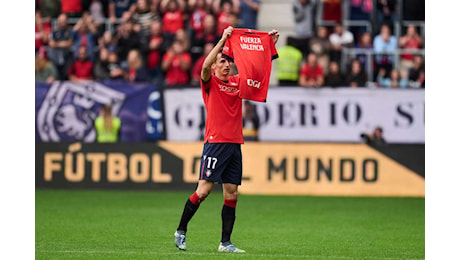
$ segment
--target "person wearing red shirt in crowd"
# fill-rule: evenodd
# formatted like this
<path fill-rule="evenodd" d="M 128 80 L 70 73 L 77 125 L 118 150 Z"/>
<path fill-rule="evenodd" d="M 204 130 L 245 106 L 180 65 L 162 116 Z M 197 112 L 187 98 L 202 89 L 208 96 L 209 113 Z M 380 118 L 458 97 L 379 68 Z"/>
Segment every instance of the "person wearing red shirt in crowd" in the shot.
<path fill-rule="evenodd" d="M 61 13 L 63 13 L 67 14 L 68 17 L 81 17 L 83 9 L 82 0 L 61 0 Z"/>
<path fill-rule="evenodd" d="M 323 68 L 318 64 L 316 55 L 314 53 L 310 53 L 307 57 L 307 63 L 305 63 L 302 67 L 300 71 L 299 81 L 299 85 L 305 87 L 319 87 L 323 85 L 324 81 L 324 75 Z"/>
<path fill-rule="evenodd" d="M 165 82 L 167 86 L 180 85 L 189 83 L 189 70 L 191 66 L 191 57 L 189 53 L 186 53 L 183 45 L 181 41 L 175 40 L 172 45 L 164 55 L 162 61 L 162 69 L 165 73 Z"/>
<path fill-rule="evenodd" d="M 423 39 L 418 33 L 415 26 L 410 24 L 407 28 L 407 30 L 406 34 L 400 37 L 399 42 L 399 47 L 404 50 L 416 50 L 421 49 L 421 48 L 423 44 Z M 413 54 L 401 54 L 401 69 L 407 70 L 410 69 L 413 65 Z"/>
<path fill-rule="evenodd" d="M 216 44 L 219 37 L 216 32 L 216 22 L 215 17 L 211 14 L 207 14 L 204 19 L 204 28 L 202 33 L 192 34 L 191 37 L 191 51 L 192 59 L 195 60 L 199 58 L 203 53 L 204 49 L 204 45 L 209 42 L 215 44 Z"/>
<path fill-rule="evenodd" d="M 200 205 L 211 192 L 215 183 L 221 184 L 223 192 L 223 204 L 221 213 L 222 225 L 222 233 L 218 251 L 223 252 L 244 253 L 245 251 L 236 247 L 230 240 L 236 216 L 235 212 L 238 199 L 238 187 L 241 183 L 242 177 L 242 159 L 241 146 L 244 142 L 243 131 L 242 100 L 239 96 L 239 75 L 230 76 L 231 70 L 230 61 L 223 57 L 221 51 L 226 41 L 233 31 L 233 27 L 229 27 L 224 30 L 222 37 L 205 59 L 201 72 L 201 85 L 202 95 L 206 110 L 205 131 L 203 150 L 201 160 L 199 180 L 196 190 L 187 200 L 183 209 L 179 224 L 174 234 L 175 244 L 179 250 L 186 250 L 186 234 L 188 224 L 197 211 Z M 273 30 L 269 33 L 275 44 L 280 36 L 277 31 Z"/>
<path fill-rule="evenodd" d="M 228 27 L 228 26 L 232 26 L 230 17 L 232 12 L 233 13 L 238 17 L 239 9 L 239 1 L 232 0 L 228 0 L 220 1 L 217 0 L 213 2 L 213 11 L 216 15 L 217 19 L 217 35 L 222 35 L 224 29 Z"/>
<path fill-rule="evenodd" d="M 185 7 L 185 3 L 181 0 L 163 0 L 161 3 L 162 17 L 163 33 L 168 42 L 172 41 L 176 32 L 180 29 L 184 29 L 184 15 L 183 11 Z"/>
<path fill-rule="evenodd" d="M 206 58 L 214 46 L 214 44 L 212 43 L 206 43 L 205 46 L 203 55 L 199 58 L 197 59 L 192 68 L 191 75 L 191 84 L 196 86 L 200 84 L 201 72 L 202 67 Z"/>
<path fill-rule="evenodd" d="M 127 61 L 127 67 L 125 75 L 127 81 L 130 82 L 145 82 L 147 79 L 147 72 L 143 63 L 143 61 L 140 53 L 138 49 L 133 49 L 128 52 Z"/>
<path fill-rule="evenodd" d="M 192 34 L 202 34 L 204 30 L 204 20 L 206 16 L 209 12 L 210 10 L 208 6 L 207 5 L 206 0 L 189 0 L 188 2 L 189 22 L 190 27 Z"/>
<path fill-rule="evenodd" d="M 341 0 L 321 0 L 322 3 L 323 1 L 323 9 L 322 20 L 327 21 L 340 22 L 342 19 L 342 5 Z"/>
<path fill-rule="evenodd" d="M 160 21 L 154 21 L 151 25 L 150 29 L 150 33 L 149 50 L 147 56 L 147 64 L 146 66 L 149 74 L 154 84 L 158 84 L 162 79 L 163 77 L 161 69 L 161 58 L 164 51 L 164 44 L 162 30 L 162 25 Z"/>
<path fill-rule="evenodd" d="M 87 52 L 87 48 L 85 45 L 81 45 L 78 50 L 78 59 L 73 62 L 70 66 L 68 70 L 68 75 L 69 79 L 73 81 L 86 80 L 92 80 L 93 78 L 93 62 L 91 62 L 88 58 Z"/>
<path fill-rule="evenodd" d="M 39 52 L 40 48 L 48 45 L 48 38 L 52 31 L 52 27 L 48 17 L 46 20 L 48 20 L 44 22 L 40 10 L 36 10 L 35 13 L 35 50 L 36 54 Z"/>
<path fill-rule="evenodd" d="M 35 13 L 35 54 L 37 54 L 41 47 L 47 46 L 48 44 L 48 40 L 49 36 L 51 33 L 52 29 L 51 24 L 48 17 L 45 22 L 40 12 L 40 10 L 36 10 Z"/>

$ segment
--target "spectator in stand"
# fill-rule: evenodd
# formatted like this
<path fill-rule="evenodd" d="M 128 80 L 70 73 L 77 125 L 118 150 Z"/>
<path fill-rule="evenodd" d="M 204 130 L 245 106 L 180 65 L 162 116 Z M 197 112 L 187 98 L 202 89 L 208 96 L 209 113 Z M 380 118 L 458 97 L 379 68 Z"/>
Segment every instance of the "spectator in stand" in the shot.
<path fill-rule="evenodd" d="M 109 74 L 109 78 L 112 80 L 117 80 L 124 79 L 125 73 L 119 62 L 119 60 L 117 52 L 112 51 L 112 52 L 109 51 L 108 59 L 109 65 L 108 63 Z"/>
<path fill-rule="evenodd" d="M 314 53 L 310 53 L 307 58 L 307 63 L 303 65 L 300 71 L 299 81 L 299 85 L 305 87 L 320 87 L 323 85 L 324 81 L 324 75 L 323 68 L 318 64 L 316 55 Z"/>
<path fill-rule="evenodd" d="M 243 120 L 243 135 L 244 141 L 259 141 L 258 128 L 259 130 L 260 121 L 259 117 L 255 110 L 255 106 L 248 100 L 244 100 L 244 105 L 242 114 Z"/>
<path fill-rule="evenodd" d="M 177 40 L 181 42 L 185 52 L 189 52 L 190 48 L 190 37 L 189 37 L 184 29 L 179 29 L 176 33 L 174 40 Z"/>
<path fill-rule="evenodd" d="M 96 80 L 106 80 L 110 78 L 110 71 L 108 66 L 109 64 L 108 59 L 109 55 L 109 51 L 105 48 L 103 48 L 99 50 L 99 57 L 95 62 L 93 69 L 93 73 L 95 81 Z"/>
<path fill-rule="evenodd" d="M 179 29 L 184 29 L 184 16 L 185 4 L 183 0 L 162 0 L 160 8 L 162 15 L 163 34 L 168 46 L 173 42 L 174 36 Z"/>
<path fill-rule="evenodd" d="M 425 86 L 425 68 L 423 58 L 421 55 L 414 55 L 413 58 L 413 64 L 412 68 L 410 68 L 408 73 L 409 81 L 409 86 L 413 88 L 424 88 Z"/>
<path fill-rule="evenodd" d="M 342 5 L 341 0 L 321 0 L 321 1 L 323 5 L 323 9 L 322 20 L 326 21 L 339 22 L 342 20 Z"/>
<path fill-rule="evenodd" d="M 110 23 L 114 24 L 118 21 L 117 20 L 122 18 L 123 14 L 126 12 L 133 13 L 135 8 L 136 8 L 136 0 L 109 0 L 108 7 L 109 19 Z"/>
<path fill-rule="evenodd" d="M 223 32 L 225 28 L 232 25 L 230 21 L 230 17 L 231 13 L 238 14 L 239 12 L 239 8 L 240 4 L 239 0 L 214 0 L 212 4 L 212 9 L 216 17 L 217 32 L 218 35 L 222 35 Z"/>
<path fill-rule="evenodd" d="M 89 7 L 89 13 L 94 20 L 96 27 L 101 27 L 105 21 L 106 17 L 104 13 L 104 6 L 101 0 L 92 0 Z"/>
<path fill-rule="evenodd" d="M 361 35 L 360 39 L 356 45 L 355 48 L 366 50 L 372 50 L 373 48 L 372 37 L 370 33 L 369 32 L 365 32 Z M 354 57 L 359 60 L 362 65 L 363 69 L 367 67 L 367 55 L 365 54 L 358 54 Z"/>
<path fill-rule="evenodd" d="M 204 30 L 204 20 L 207 14 L 210 13 L 210 8 L 207 3 L 206 0 L 189 0 L 187 4 L 188 4 L 187 7 L 189 15 L 189 24 L 192 36 L 202 34 Z"/>
<path fill-rule="evenodd" d="M 61 9 L 61 5 L 60 0 L 40 0 L 39 3 L 39 9 L 42 16 L 42 17 L 50 19 L 53 19 L 58 17 L 60 13 Z"/>
<path fill-rule="evenodd" d="M 286 45 L 277 49 L 279 58 L 274 61 L 276 66 L 276 70 L 278 82 L 279 86 L 298 86 L 299 74 L 302 61 L 302 52 L 294 46 L 294 40 L 292 36 L 288 36 L 286 41 Z"/>
<path fill-rule="evenodd" d="M 150 27 L 153 21 L 160 21 L 161 17 L 156 13 L 152 13 L 148 0 L 137 0 L 135 9 L 132 16 L 133 21 L 134 25 L 134 30 L 139 33 L 140 39 L 143 45 L 147 46 L 149 41 L 150 35 Z"/>
<path fill-rule="evenodd" d="M 240 20 L 239 25 L 242 28 L 254 29 L 257 30 L 257 24 L 258 14 L 261 4 L 261 0 L 241 0 L 239 12 L 239 16 Z"/>
<path fill-rule="evenodd" d="M 93 78 L 93 66 L 94 66 L 92 61 L 88 59 L 87 46 L 83 45 L 81 45 L 78 50 L 78 59 L 71 63 L 71 64 L 68 71 L 68 78 L 72 81 L 88 80 L 92 80 Z"/>
<path fill-rule="evenodd" d="M 344 29 L 343 25 L 340 22 L 335 24 L 334 28 L 334 32 L 330 35 L 329 36 L 329 40 L 332 46 L 331 53 L 331 61 L 336 61 L 340 63 L 341 62 L 341 58 L 342 48 L 349 48 L 353 47 L 354 43 L 354 38 L 353 34 L 349 31 Z"/>
<path fill-rule="evenodd" d="M 197 34 L 192 34 L 191 39 L 191 51 L 192 59 L 195 60 L 200 56 L 202 55 L 204 49 L 204 45 L 209 42 L 213 43 L 215 44 L 218 40 L 220 38 L 216 33 L 216 23 L 215 18 L 212 14 L 208 14 L 205 16 L 204 23 L 204 28 L 203 33 Z"/>
<path fill-rule="evenodd" d="M 58 75 L 57 70 L 53 63 L 48 60 L 47 60 L 45 48 L 43 46 L 36 55 L 35 58 L 35 81 L 38 82 L 45 82 L 49 84 L 53 83 L 55 80 L 59 80 L 59 76 Z"/>
<path fill-rule="evenodd" d="M 189 23 L 191 48 L 190 47 L 190 52 L 192 56 L 192 60 L 195 61 L 202 55 L 203 51 L 203 46 L 199 46 L 195 45 L 195 39 L 202 36 L 204 34 L 205 24 L 205 18 L 210 12 L 210 6 L 206 0 L 190 0 L 188 3 Z"/>
<path fill-rule="evenodd" d="M 399 38 L 399 47 L 403 50 L 418 50 L 422 48 L 424 40 L 423 39 L 418 33 L 415 26 L 410 24 L 407 28 L 407 30 L 406 34 Z M 401 68 L 406 70 L 410 69 L 413 65 L 413 54 L 402 54 L 401 57 Z"/>
<path fill-rule="evenodd" d="M 165 74 L 165 82 L 167 86 L 181 85 L 189 83 L 189 70 L 191 66 L 191 58 L 190 54 L 185 52 L 184 47 L 181 41 L 175 40 L 172 45 L 164 55 L 162 61 L 162 69 Z"/>
<path fill-rule="evenodd" d="M 379 28 L 383 24 L 392 24 L 398 20 L 396 9 L 397 9 L 397 1 L 395 0 L 377 0 L 376 11 L 376 23 L 374 23 L 375 28 Z"/>
<path fill-rule="evenodd" d="M 162 29 L 162 25 L 160 21 L 154 21 L 151 25 L 150 31 L 150 35 L 149 50 L 147 57 L 147 68 L 149 76 L 152 80 L 152 83 L 159 85 L 163 79 L 163 74 L 161 70 L 161 58 L 165 50 L 165 45 L 163 39 Z"/>
<path fill-rule="evenodd" d="M 48 45 L 49 37 L 52 31 L 52 27 L 48 17 L 46 19 L 41 16 L 40 10 L 36 10 L 35 13 L 35 53 L 37 54 L 41 47 L 47 46 Z"/>
<path fill-rule="evenodd" d="M 129 51 L 127 58 L 127 67 L 125 75 L 125 79 L 129 82 L 145 82 L 147 79 L 147 73 L 140 51 L 135 49 L 133 49 Z"/>
<path fill-rule="evenodd" d="M 346 86 L 355 87 L 366 87 L 366 86 L 368 79 L 366 72 L 364 71 L 360 62 L 356 59 L 353 59 L 351 63 L 351 68 L 345 79 L 345 84 Z"/>
<path fill-rule="evenodd" d="M 377 82 L 381 87 L 388 88 L 407 88 L 408 84 L 408 79 L 406 78 L 401 77 L 401 75 L 398 69 L 392 69 L 389 77 L 385 77 L 387 73 L 384 68 L 381 68 L 378 74 L 377 81 Z"/>
<path fill-rule="evenodd" d="M 346 2 L 350 3 L 349 4 L 349 20 L 360 21 L 369 21 L 371 17 L 371 14 L 374 8 L 373 3 L 374 0 L 350 0 Z M 350 30 L 355 36 L 360 35 L 367 30 L 366 26 L 355 26 Z"/>
<path fill-rule="evenodd" d="M 140 40 L 140 35 L 133 30 L 133 23 L 131 19 L 127 18 L 118 26 L 117 43 L 117 53 L 120 63 L 123 68 L 126 68 L 125 63 L 127 56 L 128 51 L 132 49 L 141 49 L 142 47 Z"/>
<path fill-rule="evenodd" d="M 112 32 L 108 30 L 103 33 L 103 34 L 98 40 L 98 49 L 100 50 L 105 48 L 106 49 L 109 51 L 116 51 L 117 49 L 117 44 Z"/>
<path fill-rule="evenodd" d="M 63 13 L 67 15 L 68 17 L 77 18 L 81 17 L 83 11 L 82 0 L 61 0 L 61 13 Z"/>
<path fill-rule="evenodd" d="M 200 86 L 201 72 L 201 71 L 204 61 L 214 46 L 214 44 L 212 43 L 206 43 L 205 45 L 204 52 L 201 57 L 197 59 L 192 68 L 191 75 L 191 84 L 195 86 Z"/>
<path fill-rule="evenodd" d="M 316 54 L 318 58 L 318 62 L 325 71 L 326 74 L 329 66 L 330 57 L 330 54 L 332 47 L 330 40 L 329 40 L 327 28 L 324 26 L 319 26 L 317 29 L 317 35 L 313 38 L 310 41 L 310 51 Z"/>
<path fill-rule="evenodd" d="M 397 40 L 395 36 L 391 35 L 390 27 L 385 24 L 381 26 L 380 34 L 375 36 L 373 43 L 374 50 L 376 54 L 374 59 L 376 64 L 376 72 L 383 68 L 387 71 L 391 71 L 394 65 L 394 59 L 393 54 L 398 47 Z"/>
<path fill-rule="evenodd" d="M 370 18 L 370 14 L 373 8 L 373 5 L 372 0 L 352 0 L 348 2 L 350 6 L 349 9 L 349 16 L 350 20 L 369 20 Z"/>
<path fill-rule="evenodd" d="M 345 86 L 345 79 L 343 74 L 341 73 L 339 65 L 336 61 L 332 61 L 329 65 L 329 69 L 328 72 L 325 77 L 325 81 L 324 86 L 329 87 L 333 87 L 333 88 Z"/>
<path fill-rule="evenodd" d="M 96 30 L 96 26 L 92 23 L 92 19 L 89 14 L 85 12 L 85 13 L 78 21 L 73 28 L 73 33 L 74 37 L 73 42 L 73 47 L 74 59 L 78 58 L 79 52 L 78 50 L 80 46 L 87 46 L 87 51 L 88 57 L 91 61 L 95 61 L 96 47 L 97 49 L 96 42 L 96 35 L 95 37 Z"/>
<path fill-rule="evenodd" d="M 54 64 L 58 71 L 59 77 L 62 81 L 67 79 L 67 70 L 69 65 L 72 60 L 72 56 L 73 36 L 72 30 L 68 26 L 67 14 L 60 14 L 57 19 L 57 27 L 51 34 L 49 41 L 50 50 L 49 55 L 50 59 Z"/>
<path fill-rule="evenodd" d="M 311 38 L 315 35 L 314 26 L 314 11 L 316 3 L 314 0 L 293 0 L 294 28 L 294 35 L 295 41 L 294 46 L 302 52 L 304 59 L 308 54 L 310 52 L 309 47 L 309 42 Z"/>

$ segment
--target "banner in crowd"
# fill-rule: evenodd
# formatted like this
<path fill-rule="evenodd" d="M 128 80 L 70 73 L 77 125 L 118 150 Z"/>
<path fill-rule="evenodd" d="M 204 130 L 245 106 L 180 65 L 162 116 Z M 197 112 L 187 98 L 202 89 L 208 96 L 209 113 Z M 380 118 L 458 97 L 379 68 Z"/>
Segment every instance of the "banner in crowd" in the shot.
<path fill-rule="evenodd" d="M 264 143 L 248 142 L 242 146 L 243 160 L 243 180 L 239 191 L 243 194 L 268 194 L 336 196 L 404 196 L 425 197 L 425 179 L 420 173 L 406 167 L 405 162 L 398 157 L 389 157 L 364 144 L 298 143 Z M 199 142 L 171 142 L 161 141 L 152 143 L 115 143 L 111 144 L 65 143 L 36 143 L 35 188 L 100 189 L 193 190 L 196 186 L 200 172 L 201 155 L 203 144 Z M 411 160 L 424 164 L 423 152 L 418 152 Z M 411 148 L 423 150 L 425 145 L 421 144 Z M 402 148 L 388 145 L 387 150 Z"/>
<path fill-rule="evenodd" d="M 96 135 L 93 122 L 99 114 L 99 108 L 104 104 L 111 104 L 113 114 L 120 117 L 122 124 L 120 134 L 120 141 L 137 141 L 156 140 L 164 138 L 161 98 L 160 92 L 155 86 L 147 84 L 133 84 L 119 81 L 97 82 L 93 81 L 79 82 L 64 81 L 51 84 L 36 83 L 36 140 L 43 142 L 71 142 L 75 141 L 94 142 Z"/>
<path fill-rule="evenodd" d="M 372 132 L 375 127 L 380 126 L 383 130 L 383 136 L 387 142 L 396 143 L 425 143 L 425 92 L 421 89 L 392 89 L 344 88 L 334 89 L 330 88 L 318 89 L 308 89 L 297 87 L 278 87 L 269 89 L 267 103 L 253 102 L 260 120 L 259 137 L 260 141 L 292 141 L 321 142 L 361 142 L 360 134 Z M 165 90 L 165 122 L 167 129 L 167 140 L 176 141 L 197 141 L 202 135 L 205 118 L 205 111 L 200 89 Z"/>

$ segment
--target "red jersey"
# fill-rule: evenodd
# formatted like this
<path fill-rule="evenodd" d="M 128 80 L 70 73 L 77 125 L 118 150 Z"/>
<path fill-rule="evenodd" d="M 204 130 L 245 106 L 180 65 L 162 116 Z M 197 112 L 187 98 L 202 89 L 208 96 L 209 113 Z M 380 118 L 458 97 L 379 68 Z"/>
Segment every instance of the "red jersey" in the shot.
<path fill-rule="evenodd" d="M 168 11 L 164 14 L 162 23 L 163 25 L 163 32 L 175 34 L 179 29 L 183 29 L 184 27 L 183 16 L 182 12 L 178 10 L 174 12 Z"/>
<path fill-rule="evenodd" d="M 407 50 L 412 49 L 418 49 L 420 48 L 419 43 L 416 38 L 412 38 L 408 40 L 403 47 L 403 49 Z M 412 61 L 413 57 L 413 55 L 411 54 L 402 54 L 400 59 Z M 404 37 L 406 37 L 405 35 Z"/>
<path fill-rule="evenodd" d="M 307 63 L 301 68 L 300 75 L 302 76 L 306 76 L 307 81 L 308 80 L 313 78 L 316 79 L 317 79 L 317 77 L 325 75 L 323 74 L 323 70 L 321 66 L 317 65 L 314 68 L 310 67 Z"/>
<path fill-rule="evenodd" d="M 81 79 L 86 79 L 88 80 L 93 79 L 92 70 L 93 72 L 93 63 L 89 60 L 77 60 L 71 64 L 68 70 L 68 75 L 73 75 L 78 78 Z"/>
<path fill-rule="evenodd" d="M 171 62 L 169 67 L 166 72 L 165 78 L 167 85 L 169 85 L 184 84 L 189 83 L 189 78 L 188 71 L 186 70 L 182 70 L 181 65 L 181 60 L 182 58 L 182 62 L 191 62 L 191 55 L 187 53 L 183 53 L 179 55 L 181 55 L 181 59 L 177 56 L 174 57 Z M 169 57 L 169 53 L 165 53 L 163 57 L 163 59 L 168 59 Z"/>
<path fill-rule="evenodd" d="M 82 1 L 80 0 L 62 0 L 61 3 L 61 12 L 64 13 L 77 13 L 82 12 L 83 8 L 82 7 Z"/>
<path fill-rule="evenodd" d="M 202 94 L 207 114 L 206 119 L 205 133 L 204 142 L 215 143 L 236 143 L 243 144 L 244 142 L 242 130 L 242 100 L 239 96 L 239 81 L 240 79 L 238 75 L 229 77 L 228 82 L 225 82 L 212 75 L 208 83 L 204 83 L 201 79 L 201 84 Z"/>
<path fill-rule="evenodd" d="M 240 98 L 245 99 L 262 102 L 266 101 L 269 85 L 272 64 L 272 60 L 277 58 L 278 54 L 271 36 L 266 32 L 261 32 L 249 29 L 234 29 L 231 35 L 227 40 L 223 49 L 222 55 L 227 57 L 235 61 L 240 77 Z"/>
<path fill-rule="evenodd" d="M 149 69 L 153 69 L 160 65 L 161 61 L 161 55 L 160 48 L 157 49 L 149 51 L 147 59 L 147 68 Z M 151 42 L 155 42 L 159 44 L 161 44 L 163 40 L 162 36 L 151 36 L 150 41 Z"/>
<path fill-rule="evenodd" d="M 42 33 L 44 33 L 49 36 L 52 30 L 52 27 L 50 23 L 43 23 L 43 32 L 40 32 L 36 24 L 35 27 L 35 48 L 36 50 L 45 45 L 42 40 Z"/>

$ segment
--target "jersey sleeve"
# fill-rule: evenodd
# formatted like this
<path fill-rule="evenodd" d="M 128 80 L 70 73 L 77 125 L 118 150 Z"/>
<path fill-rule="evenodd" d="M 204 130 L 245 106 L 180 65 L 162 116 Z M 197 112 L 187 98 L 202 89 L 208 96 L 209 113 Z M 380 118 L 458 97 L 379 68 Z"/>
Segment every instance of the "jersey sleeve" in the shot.
<path fill-rule="evenodd" d="M 228 59 L 232 61 L 232 62 L 234 61 L 233 52 L 231 44 L 231 38 L 233 36 L 231 36 L 229 37 L 228 37 L 223 48 L 222 55 L 223 56 Z"/>

